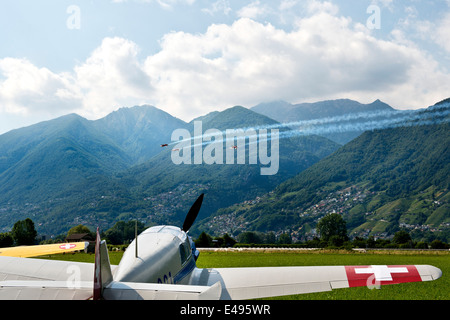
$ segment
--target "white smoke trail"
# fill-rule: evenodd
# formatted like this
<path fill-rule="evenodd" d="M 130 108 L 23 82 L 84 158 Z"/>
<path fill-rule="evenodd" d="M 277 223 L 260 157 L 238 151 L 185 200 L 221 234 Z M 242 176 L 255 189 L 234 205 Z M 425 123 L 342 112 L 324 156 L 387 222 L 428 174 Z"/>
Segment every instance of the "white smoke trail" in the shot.
<path fill-rule="evenodd" d="M 243 132 L 278 129 L 286 129 L 280 132 L 279 138 L 283 139 L 302 136 L 331 134 L 335 133 L 358 132 L 405 127 L 439 124 L 450 122 L 450 104 L 446 103 L 441 105 L 434 106 L 428 110 L 421 109 L 410 111 L 388 110 L 364 112 L 324 118 L 309 120 L 304 120 L 243 128 Z M 206 138 L 210 138 L 214 135 L 204 135 L 189 138 L 184 140 L 173 142 L 169 145 L 190 141 L 199 140 L 203 142 L 185 148 L 190 148 L 208 145 L 217 141 L 212 140 L 202 141 Z M 256 132 L 256 136 L 246 136 L 249 140 L 256 140 L 256 142 L 252 142 L 245 144 L 257 143 L 262 141 Z M 223 132 L 224 139 L 220 142 L 232 141 L 226 137 L 226 133 Z M 270 141 L 271 137 L 269 132 L 266 141 Z"/>
<path fill-rule="evenodd" d="M 367 119 L 363 119 L 363 121 L 346 123 L 341 121 L 341 123 L 332 121 L 322 122 L 320 124 L 312 125 L 304 123 L 304 127 L 297 130 L 285 131 L 281 134 L 285 138 L 296 136 L 309 135 L 320 135 L 359 131 L 368 131 L 397 128 L 402 127 L 407 127 L 438 124 L 450 121 L 448 117 L 450 113 L 450 109 L 449 109 L 432 112 L 415 111 L 411 112 L 393 113 L 387 119 L 377 119 L 373 120 Z"/>

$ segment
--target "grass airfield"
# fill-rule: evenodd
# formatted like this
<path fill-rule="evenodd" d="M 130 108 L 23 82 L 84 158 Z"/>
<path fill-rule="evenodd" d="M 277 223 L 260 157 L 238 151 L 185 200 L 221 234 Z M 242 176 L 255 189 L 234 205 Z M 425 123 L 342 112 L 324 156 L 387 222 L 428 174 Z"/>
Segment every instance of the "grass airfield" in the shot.
<path fill-rule="evenodd" d="M 263 267 L 272 266 L 298 266 L 353 265 L 401 265 L 428 264 L 440 268 L 444 275 L 435 281 L 382 286 L 381 289 L 371 289 L 364 287 L 345 289 L 339 289 L 327 292 L 287 296 L 270 298 L 276 300 L 450 300 L 450 251 L 428 251 L 376 250 L 364 252 L 358 252 L 342 250 L 274 250 L 270 249 L 248 250 L 238 250 L 220 251 L 203 249 L 197 262 L 199 268 Z M 56 255 L 40 257 L 46 259 L 65 260 L 94 263 L 94 254 L 77 253 L 75 254 Z M 110 251 L 110 258 L 111 264 L 119 264 L 123 252 Z"/>

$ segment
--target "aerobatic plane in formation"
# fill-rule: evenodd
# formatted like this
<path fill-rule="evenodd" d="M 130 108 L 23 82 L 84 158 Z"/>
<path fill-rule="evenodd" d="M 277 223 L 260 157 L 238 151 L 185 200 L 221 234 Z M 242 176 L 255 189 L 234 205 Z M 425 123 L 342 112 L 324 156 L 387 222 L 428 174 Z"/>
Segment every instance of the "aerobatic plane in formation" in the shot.
<path fill-rule="evenodd" d="M 118 266 L 110 265 L 106 242 L 101 240 L 98 229 L 95 252 L 95 263 L 84 263 L 0 256 L 0 299 L 42 299 L 46 300 L 53 299 L 65 300 L 72 299 L 106 299 L 133 300 L 156 299 L 168 300 L 179 299 L 186 300 L 213 299 L 250 299 L 326 291 L 337 289 L 373 285 L 384 285 L 435 280 L 441 277 L 442 273 L 440 269 L 429 265 L 398 265 L 275 267 L 237 268 L 197 268 L 196 263 L 199 253 L 188 233 L 198 214 L 203 200 L 203 193 L 188 212 L 182 228 L 171 226 L 158 226 L 147 229 L 135 238 L 124 254 Z"/>

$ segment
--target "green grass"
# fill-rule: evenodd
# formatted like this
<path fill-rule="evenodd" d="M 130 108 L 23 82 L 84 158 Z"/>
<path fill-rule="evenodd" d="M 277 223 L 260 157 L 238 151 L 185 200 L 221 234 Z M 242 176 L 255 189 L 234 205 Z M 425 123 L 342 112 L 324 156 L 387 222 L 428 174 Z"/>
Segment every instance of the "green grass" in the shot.
<path fill-rule="evenodd" d="M 450 252 L 446 252 L 373 251 L 366 253 L 355 253 L 327 251 L 319 251 L 315 252 L 223 252 L 201 252 L 196 265 L 200 268 L 256 267 L 273 266 L 304 266 L 327 265 L 392 265 L 415 264 L 428 264 L 440 268 L 444 274 L 439 280 L 427 282 L 410 283 L 387 286 L 372 290 L 365 287 L 334 290 L 330 292 L 296 295 L 274 298 L 278 300 L 450 300 Z M 87 262 L 94 262 L 94 254 L 70 254 L 49 257 L 53 259 Z M 110 252 L 110 260 L 112 264 L 118 264 L 122 256 L 122 252 Z"/>

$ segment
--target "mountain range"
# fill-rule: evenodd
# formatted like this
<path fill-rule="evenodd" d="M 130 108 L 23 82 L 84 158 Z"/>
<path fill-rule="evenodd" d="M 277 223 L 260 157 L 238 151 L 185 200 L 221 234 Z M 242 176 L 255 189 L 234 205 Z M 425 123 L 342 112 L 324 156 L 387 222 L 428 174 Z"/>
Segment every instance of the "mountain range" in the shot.
<path fill-rule="evenodd" d="M 289 177 L 293 176 L 337 149 L 339 145 L 324 138 L 316 136 L 295 137 L 280 144 L 281 154 L 279 175 L 261 178 L 259 165 L 173 165 L 170 148 L 161 148 L 161 144 L 170 142 L 173 131 L 177 129 L 193 130 L 193 122 L 186 123 L 152 106 L 142 106 L 130 108 L 123 108 L 99 120 L 91 121 L 72 114 L 24 128 L 11 131 L 0 136 L 0 230 L 8 230 L 17 220 L 29 217 L 36 221 L 39 232 L 54 234 L 64 231 L 71 226 L 82 223 L 92 227 L 99 226 L 106 228 L 119 219 L 139 218 L 146 223 L 180 223 L 193 198 L 208 190 L 209 202 L 205 204 L 202 214 L 206 216 L 223 206 L 227 206 L 271 189 Z M 211 128 L 221 130 L 254 126 L 275 125 L 276 121 L 239 106 L 224 111 L 210 114 L 201 118 L 204 130 Z"/>
<path fill-rule="evenodd" d="M 364 105 L 352 100 L 336 100 L 313 104 L 290 105 L 286 103 L 261 104 L 250 109 L 238 106 L 219 112 L 213 112 L 188 123 L 152 106 L 140 106 L 120 109 L 99 120 L 91 121 L 72 114 L 0 135 L 0 232 L 8 231 L 17 220 L 30 217 L 41 234 L 59 234 L 78 224 L 107 229 L 120 220 L 138 219 L 148 225 L 166 223 L 180 225 L 191 204 L 202 191 L 206 195 L 199 219 L 203 219 L 191 232 L 222 232 L 216 225 L 230 226 L 232 233 L 241 230 L 279 231 L 288 229 L 298 238 L 313 235 L 315 222 L 322 213 L 312 213 L 316 205 L 322 208 L 328 207 L 331 199 L 338 199 L 343 194 L 359 199 L 358 206 L 337 207 L 348 221 L 349 228 L 356 236 L 368 233 L 389 235 L 400 225 L 429 225 L 441 232 L 448 221 L 448 123 L 435 126 L 410 126 L 365 132 L 355 131 L 350 134 L 360 136 L 347 143 L 351 136 L 322 135 L 299 134 L 294 122 L 334 117 L 365 112 L 386 112 L 385 118 L 396 114 L 396 110 L 378 100 L 371 104 Z M 280 169 L 275 176 L 261 176 L 260 165 L 205 165 L 176 165 L 171 161 L 172 145 L 162 149 L 161 144 L 170 144 L 173 130 L 184 129 L 193 134 L 194 121 L 202 121 L 203 131 L 214 128 L 221 131 L 234 128 L 280 128 Z M 428 199 L 418 200 L 421 195 L 433 197 L 435 211 L 428 210 Z M 392 211 L 402 213 L 391 219 Z"/>
<path fill-rule="evenodd" d="M 295 240 L 308 240 L 316 236 L 315 227 L 320 218 L 330 213 L 340 213 L 346 221 L 350 235 L 364 237 L 389 237 L 402 228 L 407 229 L 418 239 L 431 241 L 437 237 L 444 241 L 449 241 L 450 211 L 450 147 L 449 121 L 450 101 L 446 100 L 420 113 L 421 117 L 432 119 L 431 124 L 423 125 L 418 116 L 414 122 L 398 127 L 365 132 L 332 154 L 290 179 L 281 184 L 271 192 L 259 197 L 219 210 L 217 214 L 201 222 L 197 227 L 210 233 L 233 234 L 250 230 L 265 232 L 271 231 L 290 233 Z"/>
<path fill-rule="evenodd" d="M 348 99 L 338 99 L 336 100 L 331 100 L 308 103 L 293 104 L 283 101 L 277 101 L 259 104 L 251 108 L 251 110 L 269 117 L 281 123 L 292 123 L 318 119 L 338 117 L 345 115 L 352 115 L 364 113 L 379 112 L 384 113 L 374 119 L 382 120 L 394 113 L 397 111 L 387 104 L 377 99 L 377 100 L 369 104 L 364 104 Z M 361 134 L 365 130 L 350 130 L 343 132 L 324 133 L 323 136 L 342 145 L 347 143 Z M 358 119 L 353 119 L 348 123 L 357 123 Z"/>

